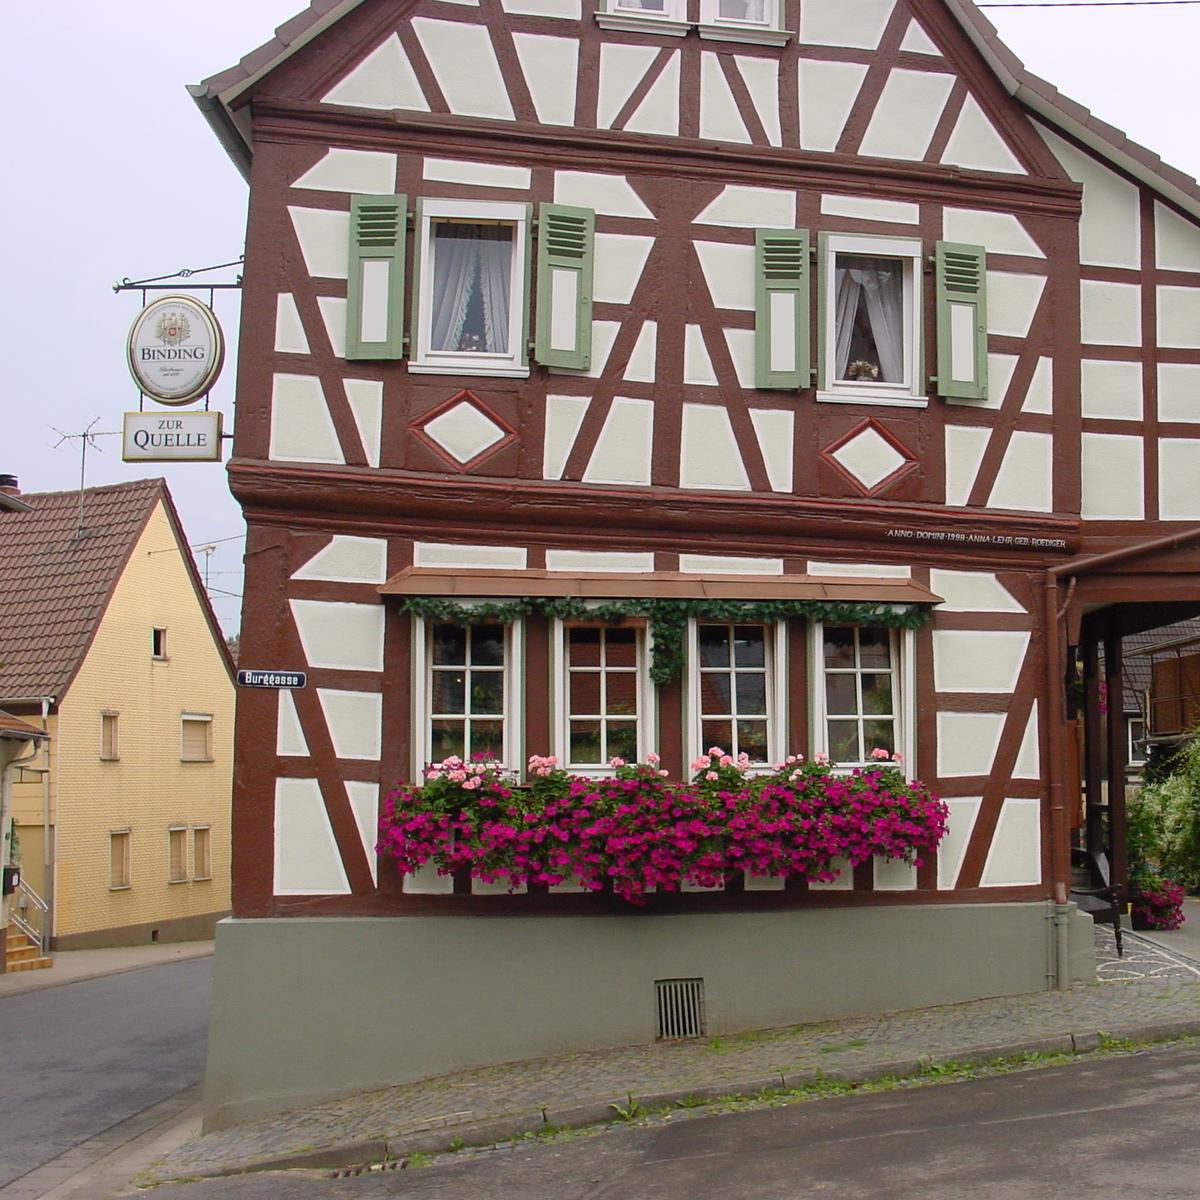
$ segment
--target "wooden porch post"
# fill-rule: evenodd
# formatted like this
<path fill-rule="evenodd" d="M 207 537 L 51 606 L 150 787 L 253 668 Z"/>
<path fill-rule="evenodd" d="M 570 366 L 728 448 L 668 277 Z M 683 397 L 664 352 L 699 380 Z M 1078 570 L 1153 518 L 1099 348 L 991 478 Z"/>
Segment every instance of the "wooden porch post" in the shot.
<path fill-rule="evenodd" d="M 1123 638 L 1110 629 L 1105 632 L 1104 646 L 1107 693 L 1107 736 L 1108 804 L 1111 876 L 1110 884 L 1124 890 L 1128 879 L 1128 861 L 1126 841 L 1126 777 L 1128 751 L 1124 714 L 1123 657 Z M 1117 903 L 1125 899 L 1123 890 Z"/>

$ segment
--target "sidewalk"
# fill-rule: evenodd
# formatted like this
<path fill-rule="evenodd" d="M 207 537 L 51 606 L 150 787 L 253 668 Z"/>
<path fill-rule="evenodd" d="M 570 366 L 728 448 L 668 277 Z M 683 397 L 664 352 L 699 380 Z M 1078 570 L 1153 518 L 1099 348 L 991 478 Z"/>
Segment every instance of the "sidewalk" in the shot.
<path fill-rule="evenodd" d="M 148 944 L 138 946 L 52 952 L 54 965 L 47 969 L 0 974 L 0 1000 L 7 996 L 78 982 L 87 979 L 117 974 L 170 962 L 193 959 L 213 954 L 214 942 L 206 941 Z"/>
<path fill-rule="evenodd" d="M 1200 1034 L 1200 965 L 1137 935 L 1126 935 L 1126 959 L 1117 961 L 1111 930 L 1096 927 L 1100 983 L 1071 990 L 973 1002 L 939 1008 L 678 1043 L 662 1043 L 574 1054 L 469 1071 L 339 1100 L 203 1136 L 171 1153 L 149 1176 L 156 1181 L 274 1168 L 347 1166 L 468 1145 L 485 1145 L 556 1127 L 583 1126 L 613 1120 L 635 1097 L 642 1109 L 734 1095 L 752 1096 L 764 1090 L 804 1088 L 822 1078 L 846 1082 L 918 1074 L 935 1064 L 980 1062 L 1029 1054 L 1072 1054 L 1099 1048 L 1102 1035 L 1144 1043 Z M 1191 913 L 1200 934 L 1200 913 Z"/>

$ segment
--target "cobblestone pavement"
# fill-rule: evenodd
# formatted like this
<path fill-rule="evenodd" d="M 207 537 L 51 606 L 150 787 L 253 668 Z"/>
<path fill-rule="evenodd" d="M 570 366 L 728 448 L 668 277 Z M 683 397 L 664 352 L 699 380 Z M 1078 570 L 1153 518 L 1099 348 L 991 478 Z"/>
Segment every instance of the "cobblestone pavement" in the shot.
<path fill-rule="evenodd" d="M 930 1061 L 968 1061 L 1032 1050 L 1047 1052 L 1094 1049 L 1100 1033 L 1143 1040 L 1200 1033 L 1200 965 L 1127 933 L 1125 958 L 1117 960 L 1112 930 L 1096 927 L 1096 946 L 1101 984 L 885 1015 L 677 1043 L 661 1043 L 566 1055 L 463 1072 L 343 1099 L 206 1135 L 173 1152 L 151 1175 L 158 1180 L 233 1172 L 267 1165 L 339 1165 L 420 1150 L 444 1149 L 458 1139 L 477 1146 L 555 1125 L 589 1124 L 613 1118 L 612 1103 L 626 1105 L 631 1094 L 644 1103 L 693 1095 L 698 1099 L 806 1084 L 821 1075 L 853 1079 L 889 1074 L 914 1074 Z"/>

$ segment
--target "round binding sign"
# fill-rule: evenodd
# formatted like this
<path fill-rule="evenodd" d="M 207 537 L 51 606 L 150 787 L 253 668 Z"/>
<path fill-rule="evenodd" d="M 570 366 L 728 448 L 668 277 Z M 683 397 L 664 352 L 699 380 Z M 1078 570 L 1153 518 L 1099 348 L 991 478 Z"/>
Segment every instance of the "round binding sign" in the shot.
<path fill-rule="evenodd" d="M 187 295 L 169 295 L 153 301 L 140 312 L 131 329 L 128 342 L 128 361 L 134 379 L 143 393 L 164 405 L 181 405 L 191 402 L 211 389 L 221 371 L 224 352 L 223 334 L 214 313 L 205 305 Z"/>

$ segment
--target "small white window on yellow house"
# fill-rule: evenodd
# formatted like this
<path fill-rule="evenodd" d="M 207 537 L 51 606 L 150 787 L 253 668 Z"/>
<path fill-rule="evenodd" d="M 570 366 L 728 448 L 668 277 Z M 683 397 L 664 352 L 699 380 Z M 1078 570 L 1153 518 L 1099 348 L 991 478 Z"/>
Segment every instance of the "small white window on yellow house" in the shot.
<path fill-rule="evenodd" d="M 212 878 L 211 861 L 211 829 L 206 826 L 193 828 L 192 833 L 193 848 L 192 852 L 193 872 L 193 879 L 197 881 L 208 880 Z"/>
<path fill-rule="evenodd" d="M 100 759 L 105 760 L 119 760 L 119 735 L 118 712 L 101 712 L 100 746 Z"/>
<path fill-rule="evenodd" d="M 165 660 L 167 657 L 167 629 L 155 626 L 152 630 L 152 657 L 157 660 Z"/>
<path fill-rule="evenodd" d="M 176 826 L 168 828 L 168 882 L 172 884 L 188 882 L 187 838 L 187 826 Z"/>
<path fill-rule="evenodd" d="M 181 760 L 187 762 L 213 762 L 212 724 L 213 719 L 211 714 L 184 713 L 181 717 Z"/>
<path fill-rule="evenodd" d="M 110 890 L 123 890 L 131 887 L 131 857 L 130 853 L 131 833 L 129 829 L 110 832 Z"/>

